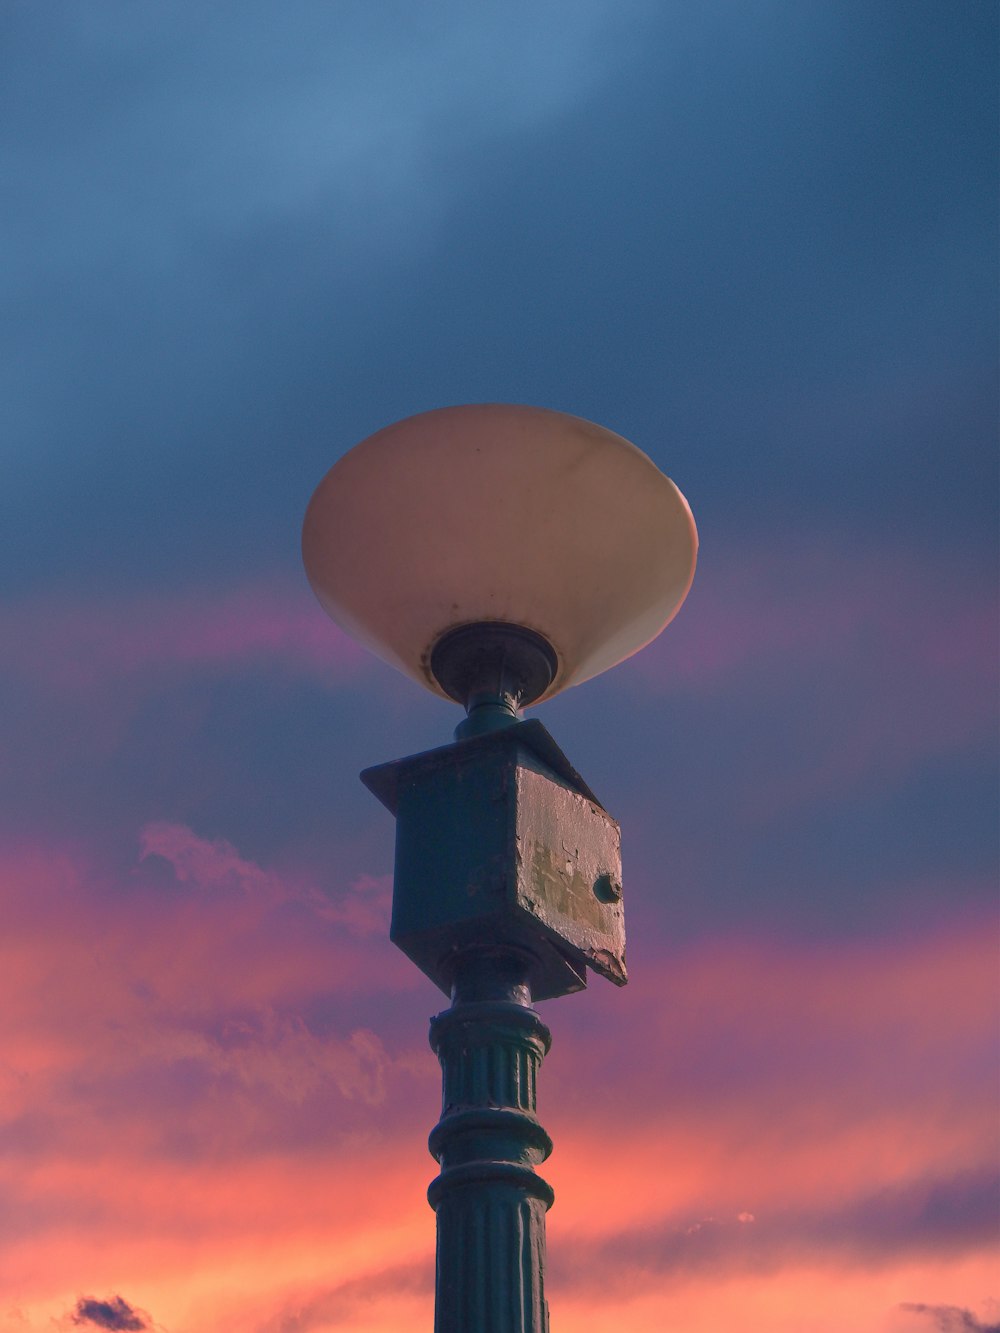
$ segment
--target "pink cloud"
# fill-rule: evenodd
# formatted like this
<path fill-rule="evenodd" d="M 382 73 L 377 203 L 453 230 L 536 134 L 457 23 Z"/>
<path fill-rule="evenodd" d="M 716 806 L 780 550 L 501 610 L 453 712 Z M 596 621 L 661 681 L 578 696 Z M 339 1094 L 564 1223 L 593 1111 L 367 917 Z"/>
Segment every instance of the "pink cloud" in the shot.
<path fill-rule="evenodd" d="M 852 667 L 866 661 L 876 675 L 891 666 L 932 674 L 980 693 L 993 683 L 998 612 L 994 590 L 983 592 L 981 572 L 955 561 L 949 566 L 891 546 L 838 545 L 834 537 L 789 535 L 784 545 L 729 547 L 707 555 L 679 620 L 624 668 L 634 683 L 650 689 L 712 694 L 737 682 L 741 688 L 782 687 L 786 681 L 840 662 Z M 8 605 L 0 614 L 0 667 L 78 688 L 148 672 L 257 663 L 323 677 L 351 672 L 371 658 L 322 613 L 303 580 L 262 579 L 249 585 L 219 589 L 198 589 L 129 598 L 99 597 L 80 603 L 54 597 Z"/>
<path fill-rule="evenodd" d="M 633 1046 L 622 1042 L 622 1027 L 638 1021 L 659 1058 L 642 1067 L 643 1106 L 670 1107 L 673 1115 L 736 1115 L 748 1126 L 744 1104 L 756 1108 L 762 1132 L 770 1134 L 783 1101 L 803 1110 L 802 1134 L 809 1135 L 828 1104 L 839 1117 L 849 1104 L 853 1116 L 893 1113 L 909 1098 L 936 1109 L 942 1122 L 983 1132 L 979 1110 L 956 1114 L 974 1079 L 983 1093 L 997 1069 L 993 1012 L 997 986 L 994 934 L 978 913 L 908 937 L 791 945 L 750 938 L 707 940 L 661 962 L 634 969 L 628 989 L 606 1001 L 590 990 L 582 1000 L 588 1011 L 586 1024 L 574 1024 L 565 1038 L 573 1047 L 567 1063 L 598 1063 L 611 1077 L 587 1097 L 596 1114 L 604 1099 L 614 1099 L 615 1078 L 632 1070 Z M 796 1121 L 789 1108 L 781 1116 L 781 1133 L 793 1137 Z"/>
<path fill-rule="evenodd" d="M 894 783 L 929 757 L 953 755 L 983 743 L 996 721 L 996 599 L 972 566 L 941 564 L 893 547 L 838 545 L 832 537 L 791 535 L 782 550 L 760 546 L 709 551 L 683 614 L 662 637 L 622 668 L 621 687 L 730 702 L 738 691 L 747 717 L 767 713 L 772 728 L 750 757 L 742 814 L 749 824 L 766 822 L 794 807 L 852 790 L 860 780 Z M 54 600 L 10 606 L 0 614 L 0 669 L 59 693 L 59 738 L 102 754 L 120 744 L 139 695 L 195 673 L 264 670 L 333 683 L 350 680 L 372 660 L 323 615 L 303 581 L 265 580 L 243 587 L 76 604 Z M 35 768 L 53 764 L 44 720 L 32 729 L 40 740 L 22 761 Z M 198 725 L 183 710 L 197 710 L 197 701 L 177 700 L 181 725 Z M 65 702 L 86 698 L 86 710 Z"/>
<path fill-rule="evenodd" d="M 169 863 L 178 883 L 210 891 L 236 890 L 245 897 L 272 904 L 300 902 L 323 921 L 342 924 L 351 935 L 369 936 L 379 932 L 387 936 L 391 909 L 392 876 L 360 875 L 335 899 L 310 883 L 290 880 L 287 875 L 268 871 L 241 856 L 233 845 L 224 839 L 203 839 L 185 825 L 156 820 L 144 826 L 139 833 L 140 860 L 158 856 Z"/>
<path fill-rule="evenodd" d="M 231 843 L 162 821 L 141 829 L 135 873 L 119 879 L 81 852 L 23 848 L 0 852 L 6 919 L 0 946 L 0 1087 L 4 1109 L 0 1178 L 13 1236 L 0 1310 L 20 1310 L 24 1328 L 49 1328 L 89 1293 L 117 1293 L 174 1333 L 295 1328 L 381 1330 L 429 1319 L 434 1223 L 422 1195 L 433 1169 L 424 1140 L 439 1111 L 439 1075 L 425 1043 L 425 1015 L 443 1004 L 374 926 L 389 891 L 384 879 L 336 885 L 331 893 L 254 861 Z M 994 946 L 982 920 L 965 919 L 930 934 L 808 948 L 743 939 L 713 941 L 646 963 L 623 992 L 600 987 L 542 1009 L 556 1039 L 540 1080 L 540 1114 L 557 1147 L 544 1172 L 558 1191 L 551 1222 L 553 1318 L 595 1330 L 617 1314 L 639 1333 L 653 1333 L 682 1311 L 691 1328 L 738 1327 L 741 1307 L 792 1333 L 818 1300 L 861 1333 L 880 1333 L 888 1312 L 907 1300 L 973 1305 L 986 1269 L 974 1236 L 928 1257 L 926 1235 L 975 1201 L 976 1175 L 995 1158 Z M 584 1252 L 608 1264 L 635 1237 L 628 1290 L 574 1283 L 565 1265 Z M 719 1322 L 697 1323 L 699 1300 Z"/>
<path fill-rule="evenodd" d="M 98 1141 L 113 1127 L 143 1140 L 169 1127 L 156 1119 L 155 1107 L 166 1095 L 213 1141 L 224 1131 L 213 1110 L 219 1088 L 231 1089 L 231 1115 L 225 1129 L 232 1142 L 266 1128 L 266 1116 L 329 1089 L 361 1105 L 383 1101 L 390 1059 L 380 1038 L 364 1022 L 325 1020 L 319 1029 L 309 1015 L 318 1007 L 336 1014 L 338 997 L 412 987 L 416 978 L 373 931 L 383 917 L 388 884 L 370 877 L 323 892 L 308 883 L 292 883 L 242 857 L 225 841 L 208 842 L 179 825 L 153 824 L 140 834 L 143 859 L 130 880 L 115 885 L 79 857 L 27 850 L 7 855 L 2 862 L 4 900 L 8 903 L 0 991 L 8 987 L 4 1048 L 9 1058 L 0 1076 L 16 1137 L 49 1145 Z M 167 859 L 176 876 L 174 889 L 145 874 L 153 855 Z M 72 1114 L 63 1086 L 69 1077 L 81 1105 L 93 1114 Z"/>
<path fill-rule="evenodd" d="M 268 580 L 229 589 L 189 591 L 131 598 L 97 598 L 80 604 L 53 597 L 6 607 L 0 614 L 0 669 L 48 681 L 64 689 L 85 690 L 146 675 L 157 677 L 195 668 L 233 668 L 251 664 L 332 680 L 352 675 L 367 655 L 323 614 L 305 584 Z"/>
<path fill-rule="evenodd" d="M 634 659 L 632 670 L 647 686 L 714 692 L 724 680 L 753 685 L 777 672 L 779 680 L 837 661 L 852 661 L 873 654 L 881 661 L 902 661 L 912 656 L 936 671 L 972 671 L 980 685 L 988 682 L 995 664 L 996 596 L 979 569 L 954 560 L 947 563 L 892 546 L 838 544 L 831 535 L 790 535 L 785 543 L 723 548 L 705 560 L 680 617 L 658 640 Z"/>
<path fill-rule="evenodd" d="M 272 897 L 283 896 L 286 891 L 279 877 L 265 871 L 253 862 L 243 858 L 230 843 L 223 839 L 206 840 L 199 837 L 187 826 L 161 821 L 146 824 L 139 832 L 141 859 L 158 855 L 169 862 L 179 883 L 194 883 L 203 888 L 237 887 L 247 893 Z"/>
<path fill-rule="evenodd" d="M 994 588 L 984 588 L 981 571 L 957 562 L 947 566 L 901 550 L 837 546 L 828 538 L 790 543 L 786 550 L 754 548 L 721 552 L 701 574 L 678 622 L 627 667 L 638 690 L 696 694 L 707 699 L 730 698 L 737 690 L 747 716 L 766 713 L 771 727 L 749 762 L 744 814 L 749 822 L 768 820 L 794 807 L 850 790 L 859 780 L 894 782 L 924 759 L 978 747 L 995 730 L 998 609 Z"/>

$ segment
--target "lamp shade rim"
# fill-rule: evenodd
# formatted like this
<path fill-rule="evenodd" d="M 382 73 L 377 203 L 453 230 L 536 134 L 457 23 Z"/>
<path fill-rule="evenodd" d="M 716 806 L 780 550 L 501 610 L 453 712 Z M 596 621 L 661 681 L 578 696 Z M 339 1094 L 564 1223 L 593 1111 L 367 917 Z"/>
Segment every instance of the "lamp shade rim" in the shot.
<path fill-rule="evenodd" d="M 440 697 L 449 699 L 429 667 L 435 645 L 459 626 L 490 622 L 520 626 L 551 644 L 557 665 L 537 703 L 602 672 L 648 645 L 676 615 L 692 584 L 699 540 L 690 505 L 677 487 L 634 443 L 585 419 L 549 409 L 495 402 L 436 408 L 386 426 L 343 454 L 320 481 L 306 509 L 302 537 L 303 562 L 311 585 L 326 614 L 366 647 Z"/>

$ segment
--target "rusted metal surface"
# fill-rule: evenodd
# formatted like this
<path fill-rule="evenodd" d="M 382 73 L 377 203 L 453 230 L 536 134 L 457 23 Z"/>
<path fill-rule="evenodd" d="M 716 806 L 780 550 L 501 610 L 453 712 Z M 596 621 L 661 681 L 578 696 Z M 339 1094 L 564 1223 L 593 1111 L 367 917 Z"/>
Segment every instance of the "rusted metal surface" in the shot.
<path fill-rule="evenodd" d="M 365 771 L 361 778 L 397 817 L 395 878 L 391 938 L 445 993 L 449 993 L 456 959 L 465 951 L 488 943 L 511 946 L 529 957 L 534 998 L 550 998 L 584 988 L 587 966 L 620 986 L 626 979 L 619 828 L 540 723 L 534 720 Z"/>
<path fill-rule="evenodd" d="M 626 982 L 624 912 L 621 896 L 620 827 L 603 809 L 580 793 L 526 764 L 517 766 L 515 850 L 518 902 L 560 941 L 570 944 L 591 968 L 620 986 Z"/>

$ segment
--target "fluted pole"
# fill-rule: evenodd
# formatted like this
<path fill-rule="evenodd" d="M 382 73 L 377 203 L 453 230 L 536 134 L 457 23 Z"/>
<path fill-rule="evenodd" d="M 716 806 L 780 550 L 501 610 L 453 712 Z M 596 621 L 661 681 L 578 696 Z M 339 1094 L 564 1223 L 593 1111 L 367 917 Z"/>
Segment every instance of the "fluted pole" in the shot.
<path fill-rule="evenodd" d="M 456 969 L 451 1008 L 431 1020 L 430 1042 L 441 1063 L 443 1080 L 442 1117 L 430 1135 L 429 1147 L 442 1168 L 427 1193 L 437 1215 L 437 1254 L 435 1333 L 549 1333 L 548 1311 L 544 1293 L 545 1217 L 554 1193 L 532 1168 L 550 1154 L 552 1143 L 536 1118 L 536 1072 L 550 1045 L 550 1033 L 532 1007 L 525 963 L 514 953 L 466 953 Z"/>

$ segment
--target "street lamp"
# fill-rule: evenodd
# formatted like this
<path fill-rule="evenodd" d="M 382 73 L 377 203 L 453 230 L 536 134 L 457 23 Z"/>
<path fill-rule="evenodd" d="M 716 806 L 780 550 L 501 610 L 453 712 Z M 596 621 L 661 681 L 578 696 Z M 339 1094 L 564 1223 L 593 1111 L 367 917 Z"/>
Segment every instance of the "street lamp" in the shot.
<path fill-rule="evenodd" d="M 547 1333 L 549 1318 L 544 1294 L 545 1216 L 554 1194 L 533 1168 L 550 1154 L 551 1142 L 536 1117 L 536 1075 L 551 1038 L 531 1004 L 585 988 L 587 967 L 621 986 L 626 982 L 619 828 L 538 720 L 521 721 L 520 710 L 608 669 L 650 642 L 676 614 L 693 579 L 698 539 L 690 509 L 677 487 L 637 448 L 606 429 L 566 414 L 521 406 L 482 404 L 430 411 L 382 429 L 342 456 L 317 487 L 304 518 L 303 557 L 310 583 L 328 615 L 369 649 L 434 693 L 466 707 L 454 743 L 364 771 L 361 779 L 397 819 L 391 938 L 451 1000 L 450 1008 L 431 1020 L 430 1040 L 443 1068 L 443 1112 L 429 1139 L 441 1171 L 427 1192 L 437 1216 L 436 1333 Z"/>

